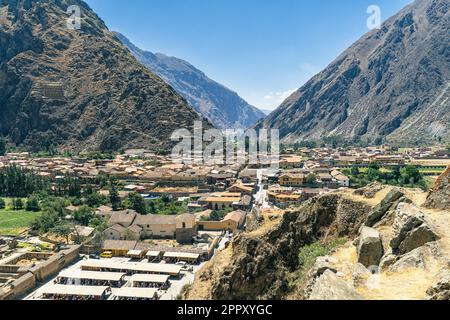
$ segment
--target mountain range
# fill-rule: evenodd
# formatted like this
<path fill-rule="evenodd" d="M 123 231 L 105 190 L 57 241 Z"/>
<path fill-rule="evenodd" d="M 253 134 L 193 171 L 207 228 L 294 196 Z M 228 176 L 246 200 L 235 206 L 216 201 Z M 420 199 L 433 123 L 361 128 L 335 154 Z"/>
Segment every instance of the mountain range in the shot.
<path fill-rule="evenodd" d="M 333 139 L 338 141 L 376 143 L 387 142 L 399 144 L 423 144 L 450 140 L 450 48 L 449 44 L 450 24 L 450 2 L 446 0 L 417 0 L 383 23 L 380 29 L 370 31 L 343 53 L 324 70 L 313 78 L 284 101 L 281 106 L 258 124 L 257 128 L 269 127 L 280 129 L 280 135 L 284 142 L 293 143 L 307 140 L 314 141 Z"/>
<path fill-rule="evenodd" d="M 97 150 L 106 151 L 137 147 L 167 150 L 173 143 L 170 139 L 172 131 L 179 128 L 192 128 L 195 120 L 204 121 L 206 127 L 211 127 L 210 122 L 203 118 L 172 88 L 159 77 L 140 64 L 87 4 L 78 0 L 1 0 L 0 5 L 3 15 L 0 34 L 0 135 L 6 136 L 11 144 L 33 150 L 46 150 L 55 149 L 82 151 Z M 67 21 L 68 17 L 67 10 L 72 5 L 80 6 L 82 12 L 80 30 L 68 28 Z"/>
<path fill-rule="evenodd" d="M 249 104 L 234 92 L 222 85 L 209 78 L 202 72 L 186 61 L 159 53 L 154 53 L 142 50 L 136 46 L 122 34 L 116 33 L 117 37 L 126 45 L 133 54 L 141 63 L 163 79 L 175 89 L 179 94 L 185 98 L 194 109 L 211 121 L 214 126 L 220 129 L 245 129 L 251 127 L 258 121 L 265 117 L 264 112 Z"/>
<path fill-rule="evenodd" d="M 325 69 L 300 88 L 265 118 L 262 111 L 248 104 L 234 92 L 214 81 L 186 61 L 141 50 L 120 34 L 109 31 L 105 24 L 87 4 L 80 0 L 0 0 L 0 136 L 5 136 L 10 144 L 34 151 L 58 149 L 62 151 L 112 151 L 128 148 L 144 148 L 167 151 L 174 142 L 170 140 L 171 133 L 178 128 L 191 129 L 195 120 L 203 121 L 205 128 L 278 128 L 283 142 L 293 143 L 305 140 L 319 141 L 329 139 L 351 143 L 365 143 L 424 144 L 450 141 L 450 48 L 448 44 L 450 27 L 450 4 L 448 0 L 417 0 L 386 21 L 379 29 L 370 31 L 344 52 Z M 82 10 L 80 30 L 69 28 L 67 8 L 78 5 Z"/>

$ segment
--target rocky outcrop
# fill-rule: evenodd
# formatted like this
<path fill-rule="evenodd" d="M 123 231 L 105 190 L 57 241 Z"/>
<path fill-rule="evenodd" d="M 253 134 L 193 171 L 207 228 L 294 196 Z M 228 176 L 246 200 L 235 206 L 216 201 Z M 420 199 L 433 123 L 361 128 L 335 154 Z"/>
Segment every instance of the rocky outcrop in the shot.
<path fill-rule="evenodd" d="M 330 232 L 340 237 L 353 237 L 357 235 L 361 226 L 367 218 L 367 214 L 371 212 L 372 208 L 366 204 L 362 202 L 358 202 L 348 199 L 344 197 L 339 201 L 337 211 L 339 213 L 336 217 L 336 219 L 330 227 Z M 355 212 L 359 212 L 361 214 L 355 214 Z"/>
<path fill-rule="evenodd" d="M 383 185 L 382 184 L 378 182 L 376 182 L 369 184 L 369 185 L 362 188 L 358 189 L 353 192 L 357 195 L 359 195 L 364 196 L 364 197 L 369 199 L 374 198 L 377 193 L 383 189 Z"/>
<path fill-rule="evenodd" d="M 392 272 L 401 272 L 405 270 L 412 269 L 426 269 L 426 258 L 429 254 L 430 248 L 422 246 L 407 253 L 401 256 L 396 258 L 395 261 L 388 269 Z"/>
<path fill-rule="evenodd" d="M 432 300 L 438 300 L 442 301 L 446 300 L 450 300 L 450 270 L 446 269 L 448 270 L 443 270 L 439 275 L 436 284 L 427 290 L 427 293 L 431 301 Z"/>
<path fill-rule="evenodd" d="M 358 262 L 368 268 L 374 266 L 378 266 L 383 256 L 383 248 L 382 241 L 380 235 L 378 231 L 374 229 L 366 227 L 362 227 L 359 239 L 358 252 Z"/>
<path fill-rule="evenodd" d="M 309 296 L 309 300 L 363 300 L 363 298 L 355 289 L 352 285 L 341 278 L 335 273 L 330 270 L 326 270 L 316 281 L 313 287 Z"/>
<path fill-rule="evenodd" d="M 422 246 L 427 243 L 438 240 L 439 238 L 428 223 L 425 221 L 423 213 L 413 204 L 401 203 L 398 206 L 396 216 L 393 227 L 394 235 L 390 243 L 393 253 L 397 255 L 402 255 Z"/>
<path fill-rule="evenodd" d="M 430 191 L 425 204 L 424 203 L 424 207 L 433 209 L 450 210 L 450 164 L 445 171 L 439 176 L 435 183 L 433 187 Z"/>
<path fill-rule="evenodd" d="M 374 272 L 375 268 L 370 270 L 360 263 L 357 263 L 354 267 L 352 273 L 352 279 L 355 286 L 360 285 L 366 283 L 368 279 L 372 274 L 371 270 Z"/>
<path fill-rule="evenodd" d="M 450 141 L 450 110 L 448 106 L 450 91 L 450 76 L 448 44 L 450 5 L 448 0 L 417 0 L 386 21 L 379 30 L 374 30 L 365 35 L 342 54 L 326 68 L 283 102 L 279 108 L 273 112 L 256 127 L 261 128 L 278 128 L 282 139 L 288 143 L 307 140 L 334 140 L 338 142 L 361 141 L 374 142 L 387 141 L 400 144 L 439 141 Z"/>
<path fill-rule="evenodd" d="M 394 187 L 385 197 L 370 213 L 365 222 L 365 226 L 372 227 L 378 222 L 385 216 L 387 212 L 393 208 L 395 208 L 398 203 L 398 200 L 404 197 L 404 193 L 400 190 Z"/>
<path fill-rule="evenodd" d="M 313 266 L 309 272 L 309 274 L 308 278 L 317 278 L 321 276 L 326 270 L 329 270 L 335 273 L 338 273 L 336 265 L 337 261 L 333 258 L 328 256 L 325 256 L 317 258 Z"/>
<path fill-rule="evenodd" d="M 337 194 L 328 194 L 310 200 L 298 209 L 292 209 L 286 212 L 280 224 L 263 236 L 255 237 L 248 234 L 243 234 L 236 238 L 232 244 L 233 254 L 230 263 L 223 271 L 212 287 L 212 299 L 280 299 L 289 289 L 285 276 L 290 272 L 297 270 L 299 266 L 298 252 L 301 247 L 324 238 L 337 237 L 343 230 L 352 236 L 356 236 L 370 208 L 354 201 L 352 206 L 350 201 Z M 354 224 L 341 226 L 342 221 L 354 221 Z M 319 273 L 324 269 L 318 267 Z"/>
<path fill-rule="evenodd" d="M 303 299 L 307 299 L 310 295 L 314 286 L 315 286 L 317 279 L 319 278 L 328 270 L 334 273 L 338 272 L 336 264 L 337 260 L 329 256 L 323 256 L 317 258 L 314 264 L 311 268 L 307 273 L 301 294 Z"/>
<path fill-rule="evenodd" d="M 398 256 L 395 255 L 390 252 L 384 255 L 380 262 L 380 270 L 384 271 L 388 269 L 391 266 L 398 260 Z"/>

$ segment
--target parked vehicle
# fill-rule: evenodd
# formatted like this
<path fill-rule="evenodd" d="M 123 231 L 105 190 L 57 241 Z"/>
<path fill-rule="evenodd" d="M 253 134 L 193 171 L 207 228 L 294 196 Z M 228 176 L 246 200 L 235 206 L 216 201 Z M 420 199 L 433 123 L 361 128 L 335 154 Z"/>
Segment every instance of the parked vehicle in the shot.
<path fill-rule="evenodd" d="M 100 256 L 100 257 L 109 259 L 114 257 L 113 256 L 113 255 L 111 251 L 107 251 L 103 252 Z"/>

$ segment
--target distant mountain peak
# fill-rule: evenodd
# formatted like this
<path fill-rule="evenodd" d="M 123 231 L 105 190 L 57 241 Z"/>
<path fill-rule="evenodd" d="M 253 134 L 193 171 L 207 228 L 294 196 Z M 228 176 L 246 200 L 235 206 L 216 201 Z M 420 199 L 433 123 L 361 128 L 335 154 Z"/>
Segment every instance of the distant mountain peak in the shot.
<path fill-rule="evenodd" d="M 291 143 L 303 140 L 319 140 L 329 138 L 350 142 L 361 141 L 371 143 L 384 141 L 401 144 L 429 143 L 435 141 L 450 141 L 450 48 L 448 44 L 450 29 L 450 2 L 446 0 L 417 0 L 386 21 L 380 29 L 369 32 L 343 53 L 324 70 L 318 74 L 283 102 L 280 107 L 259 123 L 257 127 L 279 128 L 282 139 Z"/>
<path fill-rule="evenodd" d="M 263 112 L 255 107 L 250 105 L 235 92 L 207 77 L 204 72 L 199 70 L 187 61 L 161 53 L 154 53 L 142 50 L 133 44 L 130 40 L 120 33 L 116 32 L 115 33 L 119 40 L 126 45 L 136 58 L 145 66 L 158 75 L 186 99 L 193 108 L 212 122 L 217 128 L 224 129 L 234 128 L 237 129 L 244 129 L 252 126 L 266 115 Z"/>

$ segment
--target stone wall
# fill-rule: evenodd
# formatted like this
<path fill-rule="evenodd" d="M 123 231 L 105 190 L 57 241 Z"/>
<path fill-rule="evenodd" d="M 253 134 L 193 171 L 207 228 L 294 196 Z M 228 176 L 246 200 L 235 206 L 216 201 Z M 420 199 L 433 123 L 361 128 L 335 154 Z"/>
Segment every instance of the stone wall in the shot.
<path fill-rule="evenodd" d="M 8 300 L 16 299 L 21 296 L 22 296 L 34 288 L 37 282 L 42 282 L 46 280 L 51 276 L 55 274 L 70 264 L 79 257 L 82 247 L 83 246 L 73 246 L 54 255 L 44 262 L 40 263 L 34 267 L 31 268 L 7 287 L 0 293 L 0 300 L 10 299 Z M 0 266 L 3 267 L 16 267 L 14 266 Z"/>
<path fill-rule="evenodd" d="M 192 240 L 195 233 L 195 229 L 191 228 L 186 228 L 184 229 L 176 229 L 176 239 L 178 243 L 192 243 Z"/>

